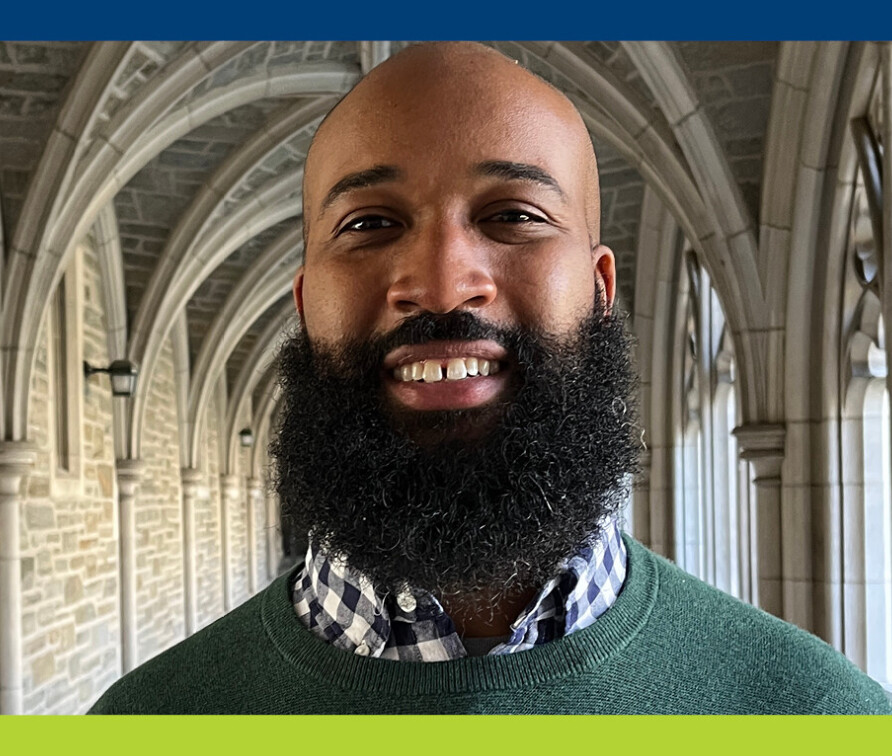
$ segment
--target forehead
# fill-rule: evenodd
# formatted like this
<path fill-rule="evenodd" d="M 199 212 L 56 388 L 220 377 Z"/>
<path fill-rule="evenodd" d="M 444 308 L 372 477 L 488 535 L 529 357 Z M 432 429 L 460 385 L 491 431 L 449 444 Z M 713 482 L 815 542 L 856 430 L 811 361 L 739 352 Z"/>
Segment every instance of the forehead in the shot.
<path fill-rule="evenodd" d="M 480 162 L 499 160 L 536 165 L 556 176 L 563 186 L 582 182 L 591 148 L 585 128 L 571 104 L 527 72 L 503 71 L 478 76 L 392 77 L 375 85 L 355 90 L 336 109 L 320 130 L 307 161 L 305 185 L 308 210 L 317 208 L 320 199 L 342 176 L 377 165 L 399 166 L 410 179 L 441 180 L 461 174 Z"/>

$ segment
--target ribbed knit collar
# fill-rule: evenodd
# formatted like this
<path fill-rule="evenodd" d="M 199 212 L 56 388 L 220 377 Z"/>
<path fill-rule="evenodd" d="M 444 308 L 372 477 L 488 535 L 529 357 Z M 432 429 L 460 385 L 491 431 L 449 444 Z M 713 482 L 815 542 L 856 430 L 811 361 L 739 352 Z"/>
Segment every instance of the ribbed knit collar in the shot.
<path fill-rule="evenodd" d="M 363 656 L 409 661 L 447 661 L 467 656 L 467 652 L 450 619 L 437 599 L 427 592 L 406 590 L 399 595 L 380 595 L 365 577 L 340 561 L 329 558 L 311 543 L 304 565 L 294 583 L 293 600 L 298 617 L 316 636 L 340 649 Z M 495 655 L 524 651 L 588 627 L 611 607 L 622 587 L 626 571 L 626 551 L 616 519 L 611 518 L 602 524 L 598 541 L 579 550 L 561 563 L 555 575 L 543 586 L 511 625 L 510 635 L 502 642 L 495 643 L 488 653 Z"/>
<path fill-rule="evenodd" d="M 659 589 L 655 557 L 630 537 L 622 535 L 628 552 L 627 574 L 623 589 L 612 608 L 588 628 L 520 654 L 465 658 L 442 664 L 409 664 L 348 654 L 321 641 L 303 626 L 293 609 L 289 587 L 296 573 L 278 578 L 262 595 L 261 619 L 267 634 L 284 659 L 295 667 L 295 674 L 308 675 L 326 686 L 335 685 L 347 690 L 397 696 L 435 695 L 441 693 L 529 688 L 578 674 L 602 663 L 625 648 L 644 627 L 653 609 Z"/>

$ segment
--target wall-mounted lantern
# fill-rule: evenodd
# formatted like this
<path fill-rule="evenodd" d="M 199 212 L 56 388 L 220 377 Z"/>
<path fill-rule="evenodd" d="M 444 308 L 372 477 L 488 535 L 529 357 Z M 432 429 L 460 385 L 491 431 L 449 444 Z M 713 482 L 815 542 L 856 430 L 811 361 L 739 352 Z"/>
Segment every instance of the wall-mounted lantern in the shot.
<path fill-rule="evenodd" d="M 253 433 L 250 428 L 243 428 L 239 433 L 240 446 L 245 447 L 249 447 L 253 446 L 255 441 Z"/>
<path fill-rule="evenodd" d="M 139 367 L 127 360 L 115 360 L 106 368 L 94 367 L 84 360 L 84 372 L 86 379 L 95 373 L 109 373 L 111 381 L 113 396 L 132 397 L 135 392 L 139 371 Z"/>

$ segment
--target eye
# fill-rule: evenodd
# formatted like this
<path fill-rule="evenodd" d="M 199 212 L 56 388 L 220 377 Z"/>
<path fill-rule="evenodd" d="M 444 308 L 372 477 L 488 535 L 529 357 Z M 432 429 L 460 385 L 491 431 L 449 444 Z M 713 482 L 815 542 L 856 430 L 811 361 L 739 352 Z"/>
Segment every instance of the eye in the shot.
<path fill-rule="evenodd" d="M 496 242 L 510 245 L 521 244 L 529 244 L 549 237 L 554 232 L 554 225 L 550 217 L 541 212 L 535 212 L 526 205 L 517 205 L 512 203 L 482 211 L 478 222 L 481 230 L 485 235 Z"/>
<path fill-rule="evenodd" d="M 529 211 L 518 209 L 501 210 L 487 217 L 485 221 L 489 222 L 522 224 L 523 223 L 542 223 L 547 222 L 545 218 Z"/>
<path fill-rule="evenodd" d="M 367 215 L 351 219 L 341 227 L 336 234 L 339 236 L 344 233 L 355 232 L 359 233 L 394 228 L 398 225 L 396 221 L 381 215 Z"/>

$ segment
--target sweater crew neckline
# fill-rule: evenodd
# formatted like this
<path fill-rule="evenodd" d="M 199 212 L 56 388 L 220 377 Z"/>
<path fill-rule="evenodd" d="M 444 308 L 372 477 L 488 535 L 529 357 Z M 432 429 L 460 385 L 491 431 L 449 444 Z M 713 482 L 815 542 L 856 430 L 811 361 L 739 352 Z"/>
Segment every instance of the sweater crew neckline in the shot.
<path fill-rule="evenodd" d="M 288 592 L 289 575 L 282 575 L 263 593 L 260 609 L 262 625 L 271 641 L 286 661 L 295 668 L 295 675 L 308 675 L 328 686 L 335 685 L 346 690 L 410 696 L 533 687 L 584 671 L 600 664 L 627 646 L 646 624 L 655 604 L 659 588 L 655 558 L 631 537 L 623 534 L 628 553 L 627 574 L 623 588 L 612 607 L 591 626 L 563 638 L 512 655 L 472 657 L 444 662 L 413 662 L 361 657 L 331 646 L 312 635 L 302 624 L 293 609 Z"/>

